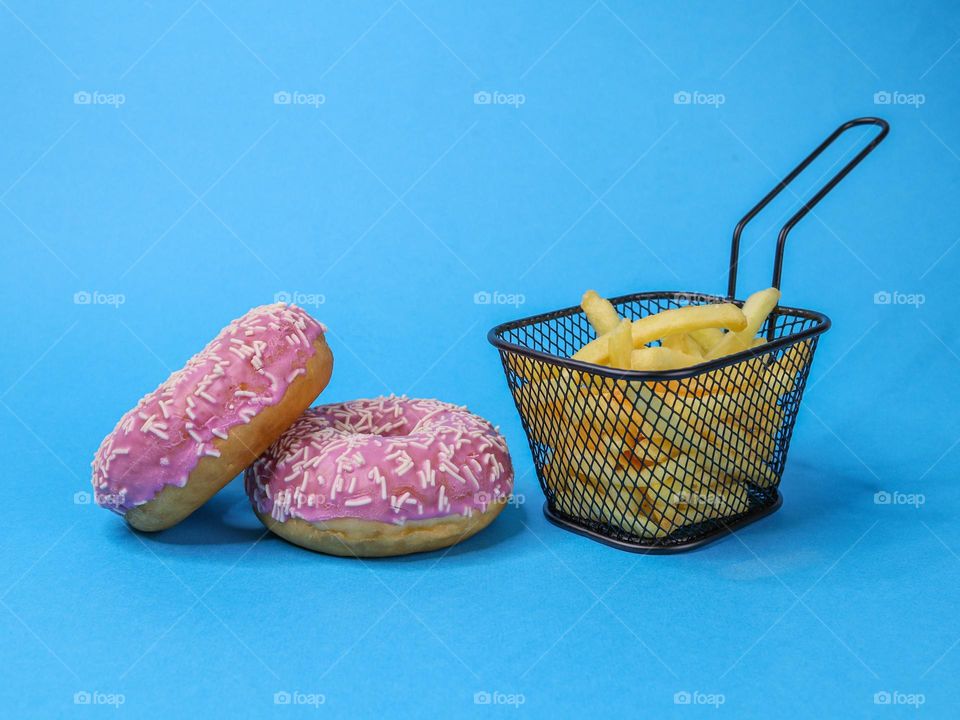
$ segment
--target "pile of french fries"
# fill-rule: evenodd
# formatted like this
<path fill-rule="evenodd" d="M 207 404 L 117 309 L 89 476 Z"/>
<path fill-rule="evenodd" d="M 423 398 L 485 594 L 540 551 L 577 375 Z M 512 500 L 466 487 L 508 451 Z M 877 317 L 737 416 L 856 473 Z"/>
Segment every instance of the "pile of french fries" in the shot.
<path fill-rule="evenodd" d="M 573 359 L 617 369 L 655 371 L 684 368 L 735 353 L 757 349 L 735 364 L 677 380 L 658 381 L 611 378 L 538 363 L 519 356 L 512 361 L 520 381 L 514 395 L 534 441 L 542 450 L 543 474 L 561 513 L 616 527 L 639 538 L 662 538 L 689 524 L 741 514 L 749 508 L 748 485 L 770 487 L 778 481 L 772 461 L 785 410 L 779 400 L 794 389 L 801 370 L 810 358 L 808 343 L 796 343 L 781 354 L 763 352 L 764 339 L 756 337 L 779 300 L 779 291 L 771 287 L 749 297 L 742 308 L 732 303 L 693 305 L 670 309 L 632 321 L 620 317 L 613 305 L 592 290 L 585 292 L 581 305 L 597 336 L 572 355 Z"/>

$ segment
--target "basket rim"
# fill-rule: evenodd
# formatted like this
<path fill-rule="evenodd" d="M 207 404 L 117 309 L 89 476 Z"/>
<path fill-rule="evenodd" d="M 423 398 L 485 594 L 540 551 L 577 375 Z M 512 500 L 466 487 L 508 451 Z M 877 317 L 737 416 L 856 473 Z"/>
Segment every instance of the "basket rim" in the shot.
<path fill-rule="evenodd" d="M 526 356 L 556 366 L 619 380 L 646 381 L 668 381 L 685 379 L 733 365 L 747 359 L 758 357 L 807 339 L 820 335 L 831 327 L 831 319 L 824 314 L 816 311 L 778 305 L 771 315 L 788 315 L 813 320 L 816 324 L 804 330 L 780 337 L 757 348 L 746 350 L 685 368 L 663 371 L 622 370 L 562 357 L 509 342 L 503 339 L 502 334 L 515 329 L 550 320 L 582 313 L 581 307 L 577 305 L 500 324 L 490 329 L 487 335 L 488 341 L 500 350 Z M 680 291 L 648 291 L 609 298 L 611 303 L 616 304 L 641 300 L 665 299 L 680 296 L 695 297 L 708 303 L 729 302 L 742 306 L 745 301 L 718 295 Z"/>

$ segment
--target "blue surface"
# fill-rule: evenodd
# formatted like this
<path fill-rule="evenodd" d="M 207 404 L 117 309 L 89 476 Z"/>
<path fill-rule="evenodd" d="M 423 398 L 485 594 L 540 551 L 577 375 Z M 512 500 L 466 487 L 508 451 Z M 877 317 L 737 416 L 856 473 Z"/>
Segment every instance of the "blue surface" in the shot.
<path fill-rule="evenodd" d="M 960 538 L 956 532 L 960 345 L 956 312 L 960 173 L 960 10 L 949 2 L 675 2 L 455 3 L 415 0 L 360 3 L 97 2 L 59 3 L 0 2 L 0 237 L 0 293 L 5 309 L 0 431 L 5 450 L 8 505 L 0 541 L 0 696 L 6 716 L 490 716 L 497 714 L 561 717 L 593 711 L 642 717 L 705 714 L 750 717 L 910 715 L 956 717 L 960 666 Z M 784 303 L 825 311 L 835 323 L 821 344 L 783 480 L 784 507 L 777 514 L 701 551 L 673 557 L 636 557 L 562 532 L 545 521 L 527 447 L 486 330 L 497 322 L 573 304 L 587 286 L 611 295 L 658 288 L 723 292 L 730 231 L 741 214 L 839 122 L 874 113 L 891 120 L 891 136 L 794 232 L 785 258 Z M 513 450 L 522 505 L 510 507 L 488 531 L 450 551 L 369 563 L 304 552 L 264 533 L 236 482 L 180 526 L 162 534 L 137 537 L 112 515 L 84 503 L 92 452 L 123 411 L 180 365 L 228 320 L 280 293 L 304 293 L 310 310 L 329 325 L 337 364 L 326 402 L 396 391 L 464 403 L 501 425 Z M 768 285 L 775 231 L 797 200 L 787 195 L 759 218 L 746 239 L 741 292 Z M 864 139 L 853 133 L 798 180 L 800 194 Z M 522 295 L 523 305 L 474 303 L 476 292 Z M 923 304 L 875 304 L 875 292 L 922 295 Z M 922 504 L 876 504 L 877 492 L 921 494 Z M 319 706 L 280 707 L 274 694 Z M 713 105 L 673 101 L 684 90 Z M 297 102 L 274 104 L 274 93 L 287 91 Z M 877 92 L 901 93 L 876 105 Z"/>

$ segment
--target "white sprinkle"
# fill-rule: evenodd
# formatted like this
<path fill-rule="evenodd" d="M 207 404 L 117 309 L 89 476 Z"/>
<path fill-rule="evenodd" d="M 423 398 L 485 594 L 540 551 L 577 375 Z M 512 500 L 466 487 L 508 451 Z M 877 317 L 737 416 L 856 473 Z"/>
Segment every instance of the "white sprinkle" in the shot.
<path fill-rule="evenodd" d="M 306 375 L 306 370 L 303 368 L 298 368 L 293 371 L 288 375 L 286 379 L 287 383 L 291 383 L 295 378 L 302 374 Z"/>
<path fill-rule="evenodd" d="M 436 485 L 436 472 L 431 467 L 430 461 L 429 459 L 424 462 L 423 470 L 417 470 L 417 475 L 420 479 L 422 488 L 426 489 L 427 485 L 434 486 Z"/>
<path fill-rule="evenodd" d="M 405 453 L 401 451 L 398 458 L 399 462 L 394 472 L 399 476 L 406 474 L 409 470 L 413 468 L 414 464 L 410 457 Z"/>
<path fill-rule="evenodd" d="M 447 460 L 443 460 L 441 463 L 441 469 L 449 475 L 453 477 L 463 484 L 466 484 L 466 480 L 459 474 L 458 468 Z"/>
<path fill-rule="evenodd" d="M 391 504 L 393 507 L 395 513 L 398 513 L 402 506 L 406 501 L 410 494 L 409 492 L 404 492 L 399 498 L 396 496 L 391 496 Z"/>
<path fill-rule="evenodd" d="M 344 501 L 344 505 L 348 507 L 356 507 L 366 505 L 372 503 L 373 499 L 369 496 L 362 496 L 364 497 L 352 498 Z"/>
<path fill-rule="evenodd" d="M 463 465 L 462 469 L 477 490 L 479 490 L 480 486 L 478 481 L 472 469 L 469 465 Z"/>

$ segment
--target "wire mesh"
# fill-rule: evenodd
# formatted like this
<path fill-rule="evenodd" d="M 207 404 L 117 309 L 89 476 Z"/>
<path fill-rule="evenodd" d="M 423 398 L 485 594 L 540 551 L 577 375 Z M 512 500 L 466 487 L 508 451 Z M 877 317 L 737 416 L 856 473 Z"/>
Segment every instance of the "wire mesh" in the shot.
<path fill-rule="evenodd" d="M 526 432 L 539 481 L 546 498 L 547 515 L 574 529 L 629 549 L 684 549 L 770 512 L 780 503 L 778 489 L 799 407 L 819 335 L 830 325 L 826 317 L 814 312 L 779 307 L 758 332 L 768 342 L 749 351 L 684 370 L 665 373 L 624 372 L 579 364 L 566 359 L 597 335 L 578 307 L 498 326 L 489 337 L 499 349 L 508 383 Z M 670 308 L 726 300 L 720 297 L 670 293 L 645 293 L 612 300 L 621 316 L 632 320 Z"/>

